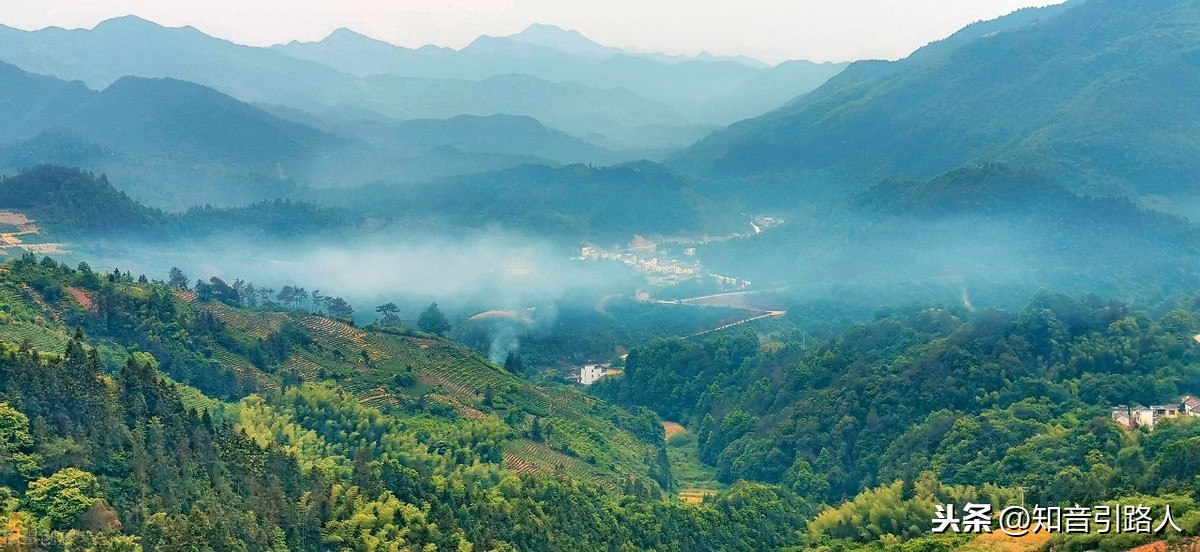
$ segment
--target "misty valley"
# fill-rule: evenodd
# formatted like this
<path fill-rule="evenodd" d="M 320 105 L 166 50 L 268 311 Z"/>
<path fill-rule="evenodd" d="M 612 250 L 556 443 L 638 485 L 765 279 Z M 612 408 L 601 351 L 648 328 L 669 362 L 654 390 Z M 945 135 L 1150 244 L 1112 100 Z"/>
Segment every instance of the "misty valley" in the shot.
<path fill-rule="evenodd" d="M 765 62 L 739 55 L 657 53 L 605 44 L 541 21 L 516 34 L 479 37 L 463 47 L 402 47 L 342 26 L 318 41 L 255 45 L 127 14 L 84 28 L 0 28 L 0 547 L 6 550 L 469 550 L 1166 551 L 1200 549 L 1200 102 L 1200 5 L 1193 1 L 1069 0 L 978 20 L 893 60 Z M 1008 511 L 1029 515 L 1015 532 Z"/>

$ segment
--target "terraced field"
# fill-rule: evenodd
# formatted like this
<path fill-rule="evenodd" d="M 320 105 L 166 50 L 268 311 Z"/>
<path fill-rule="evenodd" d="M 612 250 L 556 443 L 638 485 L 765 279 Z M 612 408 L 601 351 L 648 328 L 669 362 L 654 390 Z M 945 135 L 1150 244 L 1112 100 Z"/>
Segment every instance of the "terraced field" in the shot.
<path fill-rule="evenodd" d="M 427 394 L 427 399 L 450 407 L 457 411 L 462 418 L 470 420 L 481 420 L 489 416 L 470 405 L 455 397 L 436 393 Z"/>
<path fill-rule="evenodd" d="M 14 320 L 0 320 L 0 339 L 17 345 L 27 341 L 37 350 L 48 352 L 63 352 L 70 337 L 60 329 L 46 327 L 26 322 Z"/>
<path fill-rule="evenodd" d="M 519 474 L 526 475 L 533 475 L 541 471 L 537 465 L 514 453 L 506 452 L 503 455 L 505 467 Z"/>
<path fill-rule="evenodd" d="M 46 302 L 40 293 L 39 293 L 27 284 L 21 283 L 20 287 L 28 299 L 34 303 L 41 311 L 44 316 L 49 320 L 61 323 L 62 318 L 60 310 Z"/>
<path fill-rule="evenodd" d="M 505 466 L 519 473 L 544 474 L 550 474 L 560 471 L 574 478 L 588 480 L 601 480 L 614 487 L 616 482 L 612 480 L 601 470 L 577 459 L 563 454 L 552 449 L 544 443 L 538 443 L 527 440 L 517 440 L 506 446 L 504 454 Z"/>
<path fill-rule="evenodd" d="M 288 317 L 283 313 L 260 311 L 253 311 L 233 308 L 218 302 L 212 302 L 204 307 L 229 328 L 237 330 L 257 338 L 266 338 L 272 333 L 278 332 Z"/>
<path fill-rule="evenodd" d="M 303 381 L 308 382 L 320 380 L 319 373 L 321 365 L 301 355 L 292 355 L 284 365 L 285 370 L 292 371 L 298 374 Z"/>
<path fill-rule="evenodd" d="M 382 387 L 376 387 L 360 397 L 359 402 L 364 406 L 371 408 L 382 409 L 388 406 L 397 407 L 401 404 L 394 393 Z"/>
<path fill-rule="evenodd" d="M 459 349 L 442 346 L 424 349 L 402 338 L 378 336 L 383 343 L 376 342 L 375 346 L 391 358 L 405 363 L 417 369 L 419 375 L 473 399 L 479 397 L 479 391 L 488 387 L 497 388 L 511 382 L 513 378 L 475 355 L 465 353 Z"/>
<path fill-rule="evenodd" d="M 26 302 L 22 292 L 11 281 L 6 281 L 2 284 L 0 284 L 0 301 L 3 301 L 4 306 L 17 305 Z"/>
<path fill-rule="evenodd" d="M 421 375 L 419 379 L 422 383 L 432 386 L 441 386 L 454 393 L 463 396 L 474 399 L 481 397 L 474 389 L 446 376 L 445 374 L 433 372 L 428 372 Z"/>
<path fill-rule="evenodd" d="M 260 390 L 274 392 L 279 390 L 280 386 L 278 381 L 261 371 L 244 358 L 220 346 L 214 346 L 212 359 L 224 367 L 232 370 L 240 381 L 253 381 Z"/>
<path fill-rule="evenodd" d="M 197 301 L 197 295 L 189 290 L 173 289 L 172 291 L 176 297 L 183 301 L 187 303 L 193 303 Z"/>
<path fill-rule="evenodd" d="M 476 352 L 434 336 L 387 331 L 366 331 L 341 321 L 294 311 L 237 308 L 216 302 L 200 302 L 193 292 L 172 289 L 178 321 L 146 318 L 149 335 L 173 346 L 163 354 L 186 353 L 189 367 L 232 374 L 245 388 L 254 387 L 271 402 L 285 381 L 323 382 L 353 396 L 359 404 L 402 420 L 401 412 L 419 424 L 451 426 L 468 425 L 504 441 L 503 463 L 522 473 L 558 474 L 615 485 L 631 476 L 644 477 L 656 443 L 646 443 L 635 437 L 636 422 L 627 412 L 597 401 L 567 387 L 544 389 L 503 370 Z M 129 336 L 137 332 L 112 331 L 94 318 L 100 309 L 130 309 L 119 313 L 143 317 L 142 310 L 166 313 L 160 302 L 166 288 L 152 282 L 104 281 L 96 292 L 83 288 L 66 288 L 59 299 L 48 301 L 37 290 L 43 286 L 22 283 L 36 274 L 0 279 L 0 341 L 17 345 L 27 342 L 46 354 L 63 351 L 75 326 L 66 328 L 63 321 L 83 317 L 81 326 L 96 333 L 94 342 L 106 367 L 119 368 L 141 342 Z M 304 331 L 313 340 L 299 339 L 290 331 L 260 348 L 258 342 L 286 328 Z M 210 408 L 221 406 L 194 392 L 188 404 Z M 545 432 L 537 443 L 528 439 L 538 418 Z M 220 379 L 221 396 L 238 394 L 238 387 Z M 207 312 L 223 323 L 215 325 L 193 315 Z M 76 284 L 64 276 L 61 286 Z M 278 372 L 273 364 L 283 361 Z"/>
<path fill-rule="evenodd" d="M 4 280 L 0 285 L 0 312 L 8 313 L 13 315 L 31 320 L 38 317 L 44 318 L 41 312 L 40 307 L 32 302 L 27 295 L 16 283 L 9 280 Z"/>
<path fill-rule="evenodd" d="M 546 390 L 513 376 L 472 351 L 442 340 L 367 331 L 320 316 L 280 312 L 261 312 L 207 303 L 204 307 L 224 322 L 228 330 L 248 336 L 265 337 L 290 319 L 306 329 L 318 348 L 308 351 L 296 349 L 283 366 L 283 370 L 298 375 L 302 381 L 335 380 L 338 386 L 355 396 L 362 405 L 388 411 L 420 398 L 452 408 L 463 420 L 477 420 L 516 413 L 540 418 L 554 429 L 546 444 L 520 439 L 509 442 L 504 451 L 504 464 L 519 472 L 561 473 L 614 486 L 626 476 L 645 476 L 645 461 L 653 449 L 615 426 L 614 420 L 628 415 L 569 388 Z M 278 378 L 259 371 L 247 359 L 221 347 L 214 347 L 212 359 L 244 378 L 253 378 L 263 390 L 279 389 Z M 485 389 L 494 389 L 497 402 L 495 413 L 481 406 Z M 398 388 L 392 379 L 408 372 L 416 375 L 418 384 Z M 364 351 L 371 361 L 360 359 Z M 578 451 L 573 455 L 563 453 L 567 450 Z"/>
<path fill-rule="evenodd" d="M 366 333 L 345 323 L 320 316 L 305 316 L 300 319 L 300 323 L 312 330 L 314 339 L 323 346 L 327 348 L 354 349 L 366 349 L 365 339 Z"/>

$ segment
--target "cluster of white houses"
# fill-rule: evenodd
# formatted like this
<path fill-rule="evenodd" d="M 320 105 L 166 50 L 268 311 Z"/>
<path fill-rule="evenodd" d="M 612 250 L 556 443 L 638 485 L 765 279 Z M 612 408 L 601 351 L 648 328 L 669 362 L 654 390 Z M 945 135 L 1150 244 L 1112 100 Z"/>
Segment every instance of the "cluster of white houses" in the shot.
<path fill-rule="evenodd" d="M 749 280 L 707 272 L 698 261 L 684 262 L 670 257 L 657 255 L 655 245 L 642 245 L 627 251 L 607 251 L 594 246 L 586 245 L 581 247 L 581 254 L 573 260 L 598 261 L 618 261 L 645 275 L 648 283 L 657 286 L 672 285 L 699 276 L 705 275 L 716 280 L 722 291 L 744 290 L 752 285 Z M 696 248 L 686 248 L 685 255 L 694 256 Z"/>
<path fill-rule="evenodd" d="M 648 246 L 637 249 L 637 252 L 614 251 L 606 251 L 593 246 L 582 246 L 581 251 L 581 256 L 576 258 L 580 260 L 606 260 L 617 261 L 631 267 L 647 276 L 648 282 L 655 285 L 665 285 L 674 284 L 694 277 L 703 269 L 698 262 L 684 263 L 675 259 L 657 256 L 653 247 Z"/>
<path fill-rule="evenodd" d="M 1190 395 L 1185 395 L 1180 400 L 1180 404 L 1155 405 L 1147 407 L 1141 406 L 1118 405 L 1112 408 L 1112 418 L 1126 428 L 1131 429 L 1142 427 L 1151 428 L 1162 419 L 1176 418 L 1182 416 L 1200 416 L 1200 398 Z"/>

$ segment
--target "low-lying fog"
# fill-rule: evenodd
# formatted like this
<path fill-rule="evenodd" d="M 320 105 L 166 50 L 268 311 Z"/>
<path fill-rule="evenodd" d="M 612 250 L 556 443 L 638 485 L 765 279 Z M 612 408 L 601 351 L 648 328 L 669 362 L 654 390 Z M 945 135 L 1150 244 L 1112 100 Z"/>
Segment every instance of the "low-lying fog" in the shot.
<path fill-rule="evenodd" d="M 616 263 L 595 263 L 570 260 L 572 252 L 544 241 L 505 231 L 494 230 L 458 238 L 441 236 L 380 234 L 372 238 L 339 243 L 331 240 L 252 241 L 234 236 L 207 238 L 187 246 L 155 244 L 110 243 L 99 249 L 73 252 L 81 260 L 87 260 L 97 271 L 118 269 L 164 281 L 171 267 L 177 266 L 193 281 L 216 276 L 231 284 L 237 278 L 277 290 L 284 285 L 300 286 L 330 296 L 342 296 L 355 307 L 355 318 L 364 322 L 375 318 L 374 306 L 391 301 L 402 306 L 401 317 L 407 320 L 417 317 L 411 308 L 437 301 L 449 315 L 470 315 L 487 309 L 515 310 L 553 303 L 570 293 L 598 297 L 610 293 L 632 291 L 635 285 L 634 275 Z"/>

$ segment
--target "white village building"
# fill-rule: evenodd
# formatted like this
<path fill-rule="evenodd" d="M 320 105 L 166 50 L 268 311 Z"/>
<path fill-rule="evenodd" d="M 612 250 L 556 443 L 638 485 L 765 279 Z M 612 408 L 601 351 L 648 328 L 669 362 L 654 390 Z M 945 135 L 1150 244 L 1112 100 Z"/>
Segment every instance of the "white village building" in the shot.
<path fill-rule="evenodd" d="M 590 385 L 602 377 L 605 372 L 605 366 L 597 364 L 586 364 L 580 368 L 580 373 L 579 380 L 582 385 Z"/>

